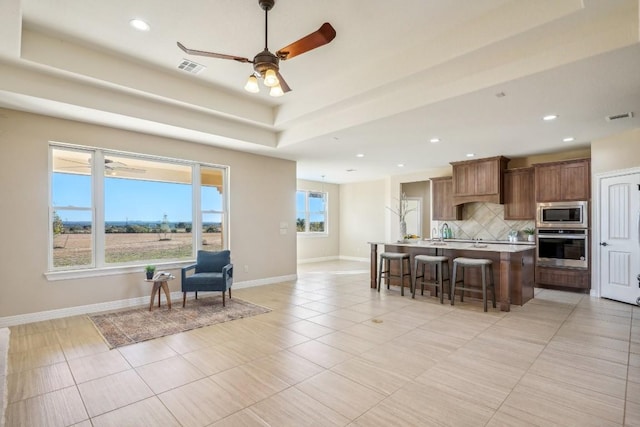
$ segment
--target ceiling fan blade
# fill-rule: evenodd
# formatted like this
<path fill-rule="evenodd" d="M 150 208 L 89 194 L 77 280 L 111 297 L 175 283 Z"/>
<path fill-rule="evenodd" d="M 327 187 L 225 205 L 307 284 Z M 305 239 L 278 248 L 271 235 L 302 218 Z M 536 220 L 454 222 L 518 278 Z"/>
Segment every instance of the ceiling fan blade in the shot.
<path fill-rule="evenodd" d="M 146 170 L 137 168 L 127 167 L 116 167 L 118 168 L 114 168 L 111 170 L 117 171 L 121 171 L 135 173 L 146 173 Z"/>
<path fill-rule="evenodd" d="M 276 55 L 279 59 L 284 60 L 290 59 L 294 57 L 329 43 L 336 37 L 336 30 L 328 23 L 324 23 L 318 30 L 300 39 L 277 51 Z"/>
<path fill-rule="evenodd" d="M 291 89 L 282 76 L 278 70 L 276 73 L 279 83 L 283 92 L 286 93 L 291 91 Z"/>
<path fill-rule="evenodd" d="M 249 63 L 253 62 L 247 58 L 229 55 L 197 50 L 187 48 L 179 42 L 177 42 L 177 45 L 181 50 L 190 55 L 203 56 L 216 58 L 223 59 L 227 59 L 234 60 L 238 62 Z"/>

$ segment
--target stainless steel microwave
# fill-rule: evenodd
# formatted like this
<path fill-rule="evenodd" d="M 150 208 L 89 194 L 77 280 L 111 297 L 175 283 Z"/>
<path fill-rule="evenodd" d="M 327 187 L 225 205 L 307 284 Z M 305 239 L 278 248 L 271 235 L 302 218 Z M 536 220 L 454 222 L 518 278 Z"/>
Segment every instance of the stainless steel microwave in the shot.
<path fill-rule="evenodd" d="M 537 203 L 536 227 L 540 228 L 569 228 L 573 229 L 580 228 L 588 228 L 588 201 L 576 201 L 572 202 L 561 202 Z"/>

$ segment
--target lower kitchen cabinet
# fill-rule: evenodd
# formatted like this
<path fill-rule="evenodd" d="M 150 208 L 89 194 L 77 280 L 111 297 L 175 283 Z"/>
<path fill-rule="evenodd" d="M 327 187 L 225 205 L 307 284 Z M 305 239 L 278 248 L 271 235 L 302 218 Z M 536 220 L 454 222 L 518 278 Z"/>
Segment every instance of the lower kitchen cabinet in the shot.
<path fill-rule="evenodd" d="M 544 285 L 578 289 L 586 291 L 590 289 L 590 270 L 549 267 L 536 266 L 536 285 Z"/>

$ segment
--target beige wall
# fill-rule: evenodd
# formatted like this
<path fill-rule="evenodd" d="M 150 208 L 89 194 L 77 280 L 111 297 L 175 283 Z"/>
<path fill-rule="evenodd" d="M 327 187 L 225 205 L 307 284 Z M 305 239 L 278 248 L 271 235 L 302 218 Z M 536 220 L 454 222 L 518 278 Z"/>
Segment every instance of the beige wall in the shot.
<path fill-rule="evenodd" d="M 143 134 L 14 111 L 0 109 L 0 223 L 3 227 L 0 237 L 0 317 L 120 300 L 149 295 L 149 285 L 142 281 L 142 268 L 136 273 L 68 280 L 48 281 L 43 274 L 47 269 L 48 221 L 48 141 L 54 141 L 226 165 L 230 166 L 230 242 L 236 283 L 294 275 L 296 270 L 295 200 L 296 180 L 296 164 L 292 162 Z M 289 223 L 289 233 L 281 235 L 280 222 Z M 179 279 L 169 282 L 172 292 L 180 289 Z"/>
<path fill-rule="evenodd" d="M 328 206 L 329 210 L 328 227 L 328 235 L 324 236 L 308 236 L 300 235 L 297 239 L 297 257 L 299 262 L 325 259 L 326 258 L 336 258 L 339 256 L 340 232 L 341 228 L 339 215 L 340 209 L 340 196 L 339 185 L 313 181 L 303 180 L 297 180 L 297 189 L 311 191 L 320 191 L 328 193 Z M 294 220 L 292 231 L 295 231 L 295 222 Z"/>
<path fill-rule="evenodd" d="M 385 189 L 387 185 L 385 180 L 340 185 L 341 200 L 340 219 L 342 233 L 340 237 L 340 257 L 368 259 L 370 251 L 368 241 L 385 241 L 385 219 L 386 213 L 385 204 L 386 196 Z"/>
<path fill-rule="evenodd" d="M 616 135 L 603 139 L 593 141 L 591 147 L 592 158 L 591 165 L 592 174 L 632 168 L 636 167 L 640 167 L 640 127 L 631 131 Z"/>

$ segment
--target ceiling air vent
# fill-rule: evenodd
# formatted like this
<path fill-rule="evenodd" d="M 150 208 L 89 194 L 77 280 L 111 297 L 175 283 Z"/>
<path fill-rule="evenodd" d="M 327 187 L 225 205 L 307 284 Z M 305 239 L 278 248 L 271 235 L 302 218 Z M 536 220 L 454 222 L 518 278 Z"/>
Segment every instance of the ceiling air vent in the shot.
<path fill-rule="evenodd" d="M 205 67 L 205 66 L 189 60 L 185 59 L 183 59 L 181 63 L 178 66 L 178 68 L 184 71 L 188 72 L 192 74 L 198 74 L 207 67 Z"/>
<path fill-rule="evenodd" d="M 632 118 L 633 116 L 633 112 L 628 112 L 626 113 L 625 113 L 614 115 L 607 116 L 606 119 L 608 121 L 619 120 L 617 119 Z"/>

